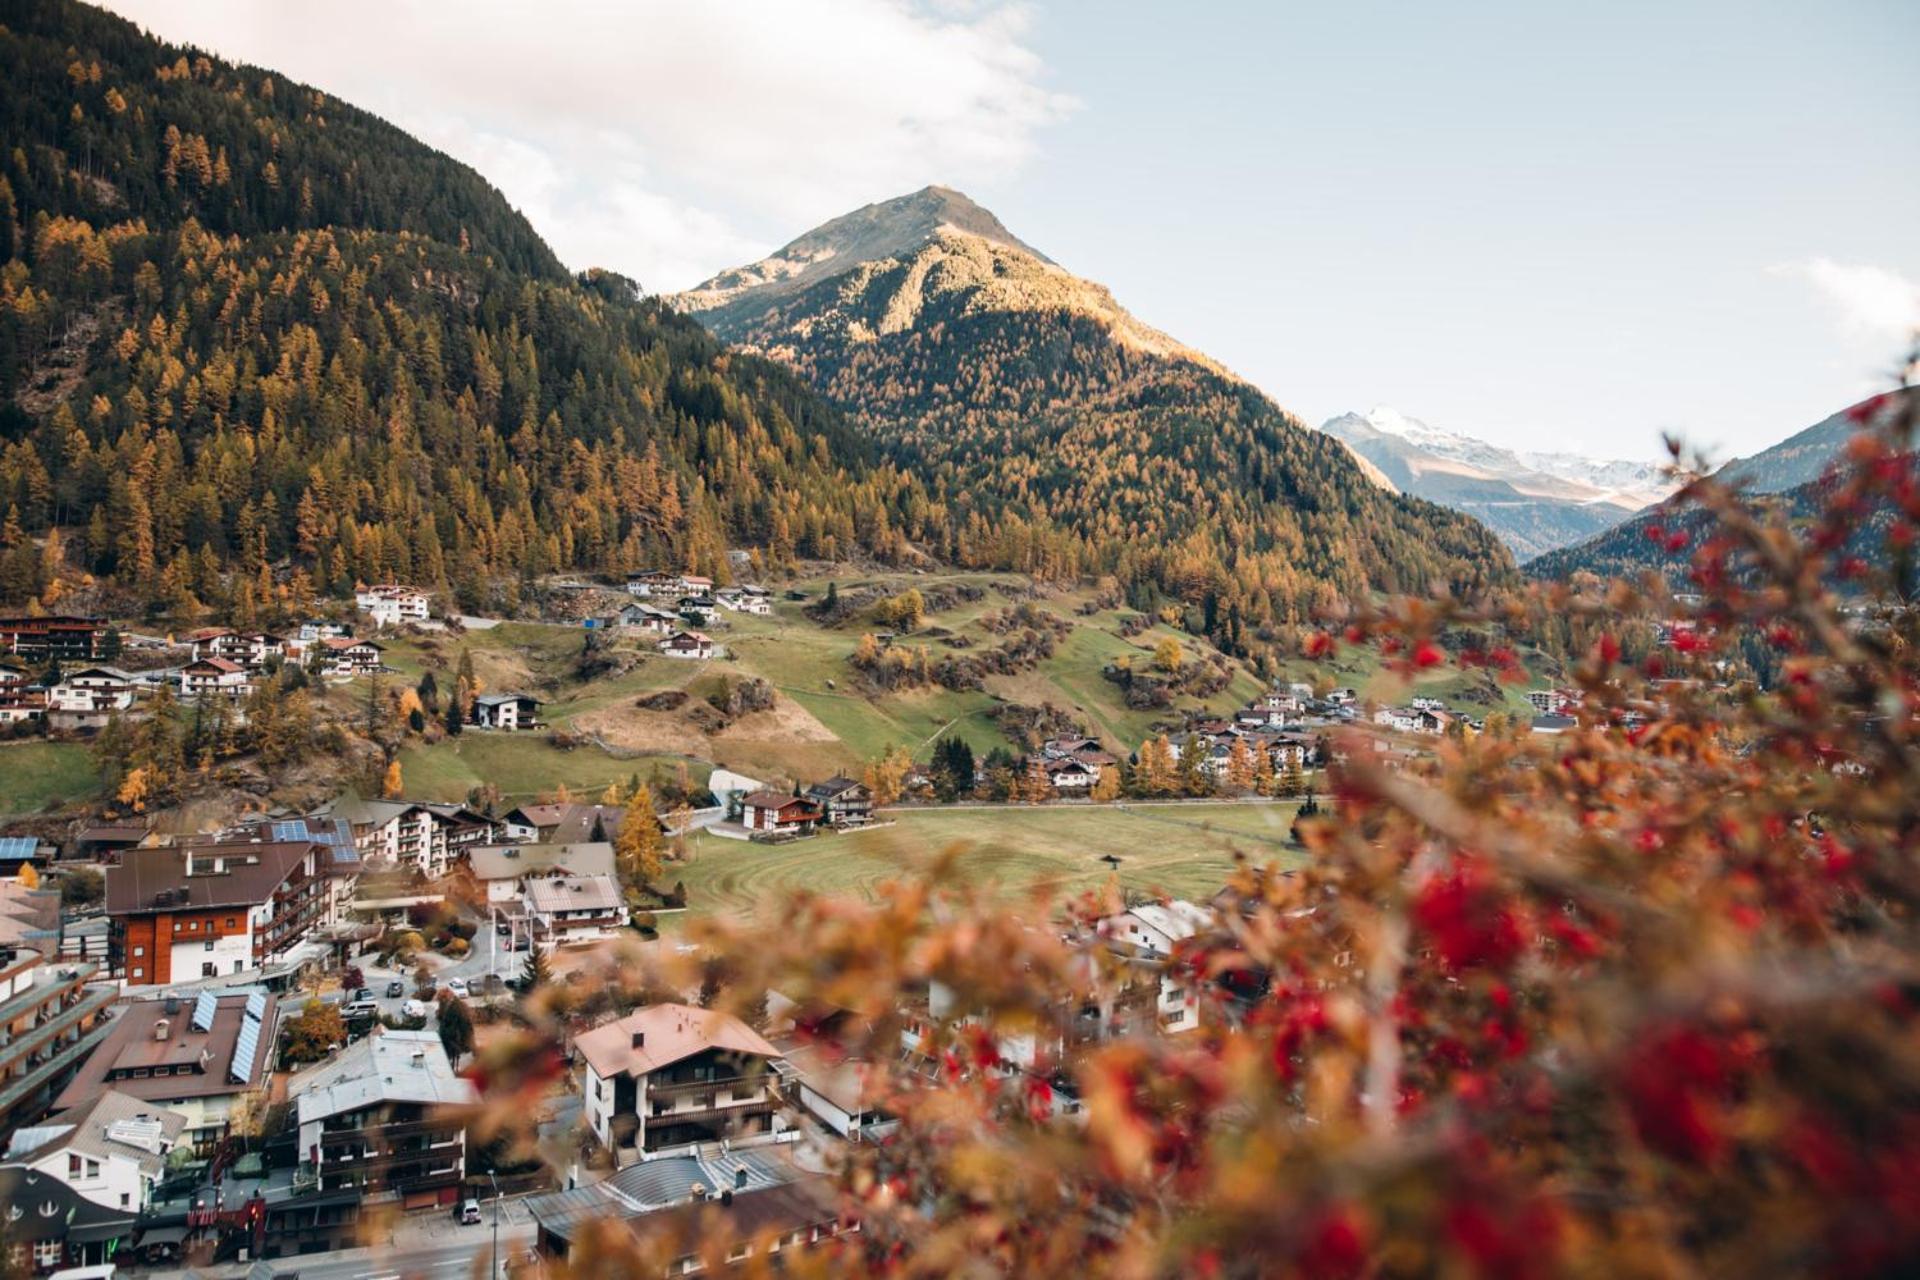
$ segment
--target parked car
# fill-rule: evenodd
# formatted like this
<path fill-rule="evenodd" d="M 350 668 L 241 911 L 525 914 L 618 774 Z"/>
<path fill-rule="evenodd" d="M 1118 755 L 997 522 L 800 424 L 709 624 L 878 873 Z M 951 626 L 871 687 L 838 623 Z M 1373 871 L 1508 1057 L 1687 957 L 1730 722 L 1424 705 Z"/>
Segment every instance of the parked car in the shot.
<path fill-rule="evenodd" d="M 462 978 L 453 978 L 448 981 L 447 988 L 450 993 L 457 998 L 466 999 L 470 994 L 467 981 Z"/>
<path fill-rule="evenodd" d="M 402 1015 L 407 1019 L 426 1018 L 430 1012 L 431 1006 L 424 1001 L 408 999 L 402 1006 Z"/>
<path fill-rule="evenodd" d="M 458 1213 L 458 1221 L 464 1225 L 478 1224 L 483 1220 L 479 1200 L 470 1198 L 463 1201 L 460 1206 Z"/>
<path fill-rule="evenodd" d="M 342 1010 L 343 1017 L 349 1021 L 360 1019 L 372 1019 L 378 1015 L 378 1006 L 373 1000 L 369 999 L 364 1000 L 356 999 L 345 1004 Z"/>
<path fill-rule="evenodd" d="M 374 1000 L 374 994 L 371 988 L 366 986 L 361 986 L 355 990 L 351 998 L 352 1002 L 356 1003 Z"/>
<path fill-rule="evenodd" d="M 387 998 L 400 998 L 406 995 L 406 987 L 404 981 L 400 979 L 393 979 L 387 984 L 386 993 Z"/>

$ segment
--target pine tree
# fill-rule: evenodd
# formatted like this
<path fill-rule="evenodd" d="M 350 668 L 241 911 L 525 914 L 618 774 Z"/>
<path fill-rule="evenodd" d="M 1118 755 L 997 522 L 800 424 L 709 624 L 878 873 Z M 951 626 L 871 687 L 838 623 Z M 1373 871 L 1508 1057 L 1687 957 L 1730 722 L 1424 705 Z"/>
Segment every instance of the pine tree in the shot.
<path fill-rule="evenodd" d="M 475 1040 L 473 1022 L 464 1002 L 451 996 L 439 1001 L 438 1024 L 439 1037 L 450 1061 L 457 1066 L 461 1058 L 472 1050 Z"/>

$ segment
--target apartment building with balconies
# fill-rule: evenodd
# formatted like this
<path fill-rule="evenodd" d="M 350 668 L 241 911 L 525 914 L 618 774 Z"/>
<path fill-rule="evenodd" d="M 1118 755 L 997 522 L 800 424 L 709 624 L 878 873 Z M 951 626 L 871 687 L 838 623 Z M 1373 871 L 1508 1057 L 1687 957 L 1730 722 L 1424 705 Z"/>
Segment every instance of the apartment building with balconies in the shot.
<path fill-rule="evenodd" d="M 289 1086 L 299 1125 L 299 1164 L 295 1182 L 323 1195 L 350 1189 L 359 1192 L 363 1203 L 397 1202 L 404 1210 L 449 1205 L 459 1200 L 465 1172 L 465 1109 L 479 1101 L 473 1083 L 454 1073 L 436 1032 L 382 1029 L 293 1078 Z"/>
<path fill-rule="evenodd" d="M 586 1061 L 585 1110 L 591 1132 L 623 1165 L 655 1154 L 726 1140 L 731 1147 L 774 1140 L 789 1127 L 783 1114 L 777 1069 L 782 1060 L 779 1050 L 740 1019 L 719 1011 L 675 1003 L 654 1004 L 577 1037 L 576 1048 Z"/>
<path fill-rule="evenodd" d="M 0 881 L 0 1142 L 46 1115 L 60 1091 L 71 1081 L 85 1059 L 107 1035 L 106 1012 L 118 993 L 111 985 L 87 985 L 107 978 L 104 965 L 59 960 L 60 924 L 58 893 L 24 888 L 15 880 Z"/>
<path fill-rule="evenodd" d="M 244 975 L 286 960 L 331 913 L 331 853 L 326 845 L 310 840 L 248 841 L 131 849 L 106 874 L 106 908 L 110 923 L 109 953 L 114 973 L 130 987 Z"/>

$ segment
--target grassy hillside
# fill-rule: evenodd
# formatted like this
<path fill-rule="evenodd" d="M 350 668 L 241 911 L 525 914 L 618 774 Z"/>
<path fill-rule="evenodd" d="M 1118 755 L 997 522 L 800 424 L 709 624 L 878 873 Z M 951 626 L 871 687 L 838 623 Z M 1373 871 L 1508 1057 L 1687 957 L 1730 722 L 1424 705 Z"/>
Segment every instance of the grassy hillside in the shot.
<path fill-rule="evenodd" d="M 1123 659 L 1145 668 L 1159 640 L 1177 637 L 1192 662 L 1215 656 L 1205 642 L 1158 624 L 1131 638 L 1121 635 L 1122 610 L 1088 612 L 1092 589 L 1063 590 L 1035 596 L 1025 579 L 1012 575 L 836 572 L 810 576 L 788 586 L 817 602 L 832 580 L 844 595 L 892 595 L 913 586 L 937 600 L 948 587 L 980 591 L 980 598 L 929 611 L 920 632 L 900 639 L 938 654 L 979 654 L 1003 641 L 983 620 L 1022 600 L 1069 626 L 1051 654 L 1028 671 L 987 677 L 981 689 L 957 690 L 936 686 L 883 690 L 872 687 L 848 661 L 865 633 L 884 629 L 868 610 L 831 627 L 812 620 L 806 603 L 780 598 L 770 619 L 728 613 L 711 630 L 724 655 L 703 663 L 661 658 L 646 637 L 618 635 L 608 655 L 613 671 L 583 679 L 576 668 L 588 632 L 577 626 L 516 623 L 454 635 L 422 635 L 396 639 L 388 649 L 391 685 L 412 684 L 427 670 L 447 689 L 465 650 L 486 691 L 524 691 L 544 700 L 543 720 L 579 745 L 558 750 L 545 732 L 498 734 L 477 732 L 413 743 L 400 756 L 409 793 L 453 797 L 484 781 L 518 797 L 564 784 L 577 792 L 687 761 L 697 776 L 714 764 L 769 778 L 811 779 L 860 766 L 892 746 L 904 746 L 922 759 L 941 736 L 963 736 L 980 755 L 996 747 L 1019 748 L 995 713 L 1006 707 L 1052 707 L 1123 753 L 1186 710 L 1232 711 L 1260 691 L 1260 681 L 1235 663 L 1227 686 L 1207 698 L 1179 697 L 1172 708 L 1146 712 L 1128 707 L 1121 687 L 1100 674 L 1106 665 Z M 774 706 L 726 721 L 707 701 L 729 685 L 758 678 L 774 686 Z M 343 712 L 365 698 L 364 681 L 329 695 Z"/>
<path fill-rule="evenodd" d="M 93 799 L 100 791 L 100 777 L 87 746 L 73 743 L 27 741 L 0 745 L 0 817 L 23 817 L 66 804 Z"/>

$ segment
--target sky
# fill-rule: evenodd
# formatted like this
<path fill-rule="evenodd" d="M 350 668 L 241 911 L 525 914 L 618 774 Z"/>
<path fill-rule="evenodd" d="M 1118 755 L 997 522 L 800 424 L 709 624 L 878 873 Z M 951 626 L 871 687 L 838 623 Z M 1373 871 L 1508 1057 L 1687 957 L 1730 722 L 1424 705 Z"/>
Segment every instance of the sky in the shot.
<path fill-rule="evenodd" d="M 1061 265 L 1107 285 L 1136 316 L 1221 360 L 1310 422 L 1384 403 L 1437 426 L 1520 448 L 1649 459 L 1668 431 L 1720 457 L 1757 450 L 1888 384 L 1920 318 L 1920 85 L 1909 56 L 1920 43 L 1920 5 L 1910 0 L 1619 0 L 1588 6 L 1497 0 L 1164 4 L 1133 0 L 450 0 L 333 0 L 325 6 L 238 0 L 106 0 L 161 36 L 278 70 L 371 110 L 481 170 L 573 267 L 610 266 L 664 293 L 761 256 L 831 216 L 937 182 L 964 190 Z"/>

